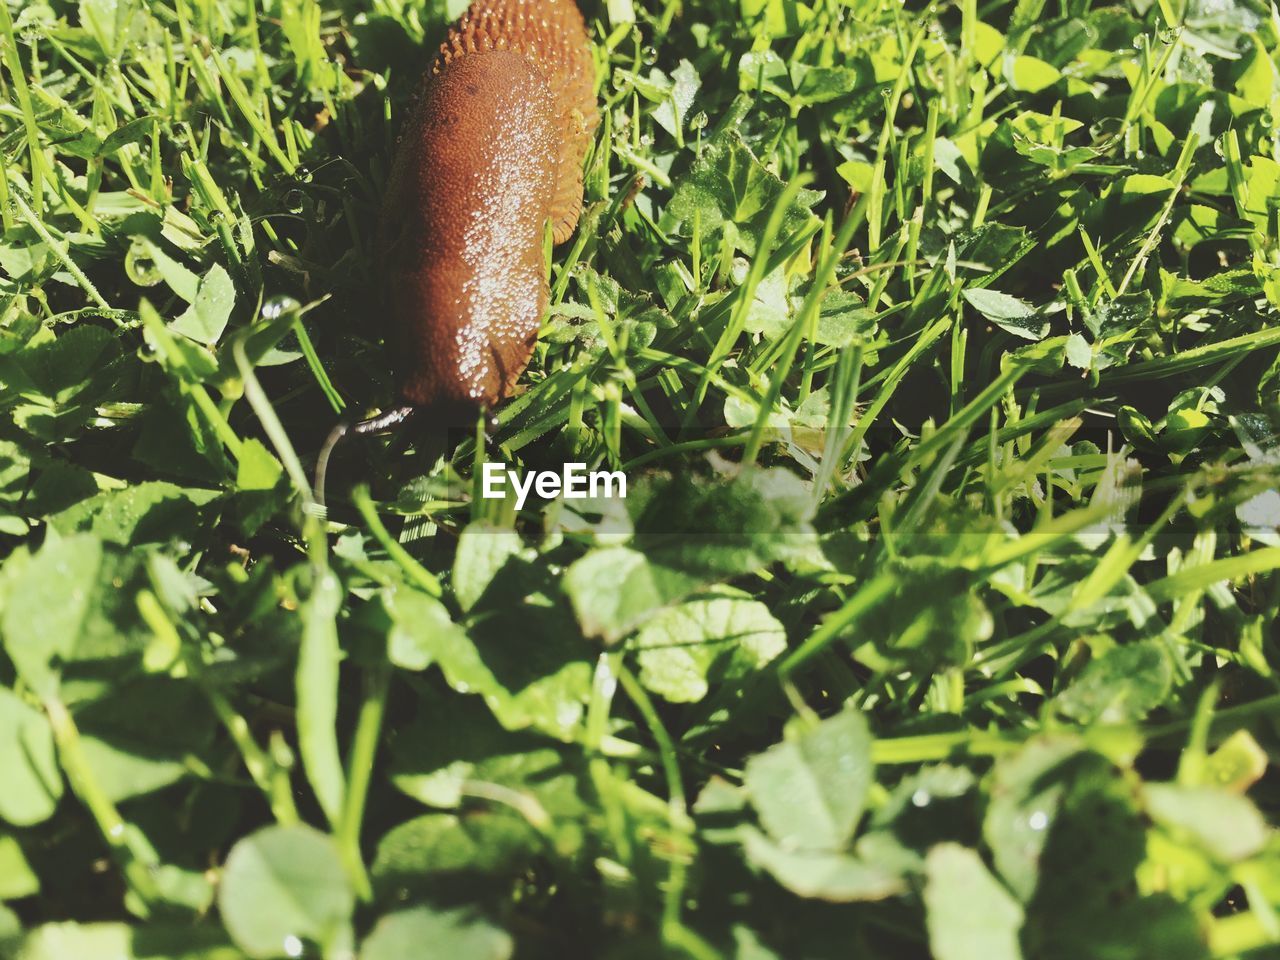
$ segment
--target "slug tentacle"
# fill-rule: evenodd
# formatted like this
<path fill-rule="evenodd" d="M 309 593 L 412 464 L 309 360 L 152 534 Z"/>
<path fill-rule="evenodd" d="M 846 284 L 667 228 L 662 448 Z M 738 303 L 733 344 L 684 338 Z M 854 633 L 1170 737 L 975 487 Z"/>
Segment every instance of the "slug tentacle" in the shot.
<path fill-rule="evenodd" d="M 325 506 L 325 491 L 328 463 L 334 449 L 341 440 L 350 435 L 362 435 L 383 432 L 400 426 L 416 412 L 416 408 L 405 405 L 384 412 L 374 417 L 359 421 L 342 420 L 333 428 L 322 446 L 317 459 L 314 481 L 314 493 L 317 504 L 321 507 Z"/>

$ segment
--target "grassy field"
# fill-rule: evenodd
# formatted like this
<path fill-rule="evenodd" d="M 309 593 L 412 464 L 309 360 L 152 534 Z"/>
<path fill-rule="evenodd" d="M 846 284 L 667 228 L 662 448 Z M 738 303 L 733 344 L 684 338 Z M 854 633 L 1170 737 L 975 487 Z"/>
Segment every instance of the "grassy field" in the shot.
<path fill-rule="evenodd" d="M 586 209 L 574 240 L 549 252 L 552 304 L 533 363 L 488 430 L 352 439 L 333 458 L 327 514 L 311 493 L 311 464 L 333 424 L 396 402 L 372 237 L 397 131 L 429 53 L 466 0 L 18 0 L 0 14 L 0 957 L 18 960 L 529 958 L 1148 960 L 1280 955 L 1280 685 L 1280 161 L 1280 14 L 1258 0 L 967 0 L 929 5 L 891 0 L 613 0 L 584 7 L 598 58 L 602 124 L 586 169 Z M 528 502 L 477 497 L 483 462 L 546 470 L 572 460 L 628 474 L 627 500 Z"/>

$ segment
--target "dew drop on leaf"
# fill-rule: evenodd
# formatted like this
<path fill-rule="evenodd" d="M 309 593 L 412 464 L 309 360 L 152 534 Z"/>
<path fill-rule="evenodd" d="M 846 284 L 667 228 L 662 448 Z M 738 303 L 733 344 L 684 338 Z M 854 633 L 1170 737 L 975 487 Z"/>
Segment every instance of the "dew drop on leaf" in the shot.
<path fill-rule="evenodd" d="M 582 712 L 581 705 L 576 703 L 564 702 L 559 705 L 556 712 L 556 719 L 559 724 L 564 727 L 570 727 L 578 721 Z"/>
<path fill-rule="evenodd" d="M 269 298 L 264 302 L 261 311 L 262 317 L 267 320 L 273 320 L 287 313 L 298 309 L 300 305 L 295 298 L 285 295 L 278 295 Z"/>

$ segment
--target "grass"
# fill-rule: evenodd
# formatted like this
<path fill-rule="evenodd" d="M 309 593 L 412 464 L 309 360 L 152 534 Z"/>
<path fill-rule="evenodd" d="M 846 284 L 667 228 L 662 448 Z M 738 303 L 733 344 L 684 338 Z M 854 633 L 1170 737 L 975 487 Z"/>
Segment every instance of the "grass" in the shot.
<path fill-rule="evenodd" d="M 407 99 L 458 1 L 59 0 L 0 7 L 0 888 L 0 956 L 22 958 L 410 957 L 546 957 L 1208 958 L 1280 955 L 1277 620 L 1280 610 L 1280 218 L 1276 217 L 1280 23 L 1268 5 L 1181 0 L 1108 5 L 1087 0 L 613 2 L 585 7 L 598 59 L 602 127 L 586 167 L 586 207 L 577 234 L 548 255 L 552 305 L 521 391 L 474 429 L 348 440 L 333 458 L 326 512 L 310 490 L 313 459 L 335 422 L 395 405 L 373 240 L 378 206 Z M 576 461 L 629 474 L 626 501 L 482 500 L 479 468 L 492 459 L 526 471 Z"/>

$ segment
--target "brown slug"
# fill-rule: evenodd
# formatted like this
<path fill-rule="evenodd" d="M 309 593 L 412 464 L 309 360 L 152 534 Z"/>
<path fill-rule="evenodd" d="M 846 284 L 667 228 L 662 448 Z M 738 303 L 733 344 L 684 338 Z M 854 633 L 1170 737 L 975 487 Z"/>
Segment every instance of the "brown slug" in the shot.
<path fill-rule="evenodd" d="M 476 0 L 446 35 L 403 128 L 380 215 L 376 249 L 389 302 L 401 405 L 365 422 L 339 424 L 326 444 L 317 467 L 317 487 L 322 487 L 324 462 L 334 443 L 348 432 L 369 433 L 393 427 L 418 409 L 432 408 L 448 415 L 490 408 L 509 395 L 532 355 L 548 296 L 543 247 L 548 221 L 556 244 L 571 237 L 582 206 L 583 162 L 597 125 L 594 63 L 584 20 L 573 0 Z"/>
<path fill-rule="evenodd" d="M 557 244 L 572 235 L 582 205 L 582 163 L 596 125 L 593 61 L 582 16 L 572 0 L 477 0 L 448 33 L 402 135 L 381 214 L 378 245 L 385 266 L 393 322 L 400 338 L 402 399 L 411 406 L 490 407 L 508 395 L 530 359 L 547 299 L 543 246 L 545 224 L 550 219 Z"/>

